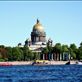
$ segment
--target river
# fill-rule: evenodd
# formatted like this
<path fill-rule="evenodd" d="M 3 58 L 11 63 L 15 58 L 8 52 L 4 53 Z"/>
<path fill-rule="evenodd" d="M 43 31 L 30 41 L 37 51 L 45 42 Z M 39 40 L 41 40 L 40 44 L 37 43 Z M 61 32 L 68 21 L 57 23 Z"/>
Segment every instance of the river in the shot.
<path fill-rule="evenodd" d="M 18 66 L 0 66 L 0 82 L 82 82 L 82 65 L 56 65 L 38 66 L 25 65 L 22 65 Z"/>

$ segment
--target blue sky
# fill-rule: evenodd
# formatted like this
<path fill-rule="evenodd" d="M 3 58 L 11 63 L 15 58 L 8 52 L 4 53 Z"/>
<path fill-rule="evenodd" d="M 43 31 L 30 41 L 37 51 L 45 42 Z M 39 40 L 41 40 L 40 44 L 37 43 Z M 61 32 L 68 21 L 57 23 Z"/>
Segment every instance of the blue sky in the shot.
<path fill-rule="evenodd" d="M 49 37 L 54 41 L 54 45 L 56 43 L 66 44 L 70 45 L 68 44 L 75 43 L 78 47 L 82 39 L 82 3 L 80 0 L 79 2 L 77 1 L 45 1 L 41 2 L 43 1 L 12 1 L 11 2 L 7 1 L 0 1 L 0 45 L 3 45 L 1 44 L 8 46 L 16 46 L 20 41 L 23 45 L 26 39 L 29 38 L 34 24 L 36 23 L 36 19 L 38 18 L 43 26 L 44 26 L 45 31 L 47 35 L 46 37 L 49 38 Z"/>

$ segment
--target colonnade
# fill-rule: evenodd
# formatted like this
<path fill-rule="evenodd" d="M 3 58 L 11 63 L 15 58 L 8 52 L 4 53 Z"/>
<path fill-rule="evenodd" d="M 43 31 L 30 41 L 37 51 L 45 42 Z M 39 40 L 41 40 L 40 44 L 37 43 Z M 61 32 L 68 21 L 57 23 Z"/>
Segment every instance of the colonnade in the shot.
<path fill-rule="evenodd" d="M 54 54 L 42 54 L 41 53 L 42 57 L 41 59 L 44 60 L 51 60 L 58 61 L 65 60 L 69 60 L 70 58 L 70 54 L 67 54 L 67 56 L 64 54 L 58 54 L 52 53 Z"/>
<path fill-rule="evenodd" d="M 42 54 L 42 59 L 45 60 L 58 60 L 58 61 L 62 59 L 61 56 L 61 54 Z"/>

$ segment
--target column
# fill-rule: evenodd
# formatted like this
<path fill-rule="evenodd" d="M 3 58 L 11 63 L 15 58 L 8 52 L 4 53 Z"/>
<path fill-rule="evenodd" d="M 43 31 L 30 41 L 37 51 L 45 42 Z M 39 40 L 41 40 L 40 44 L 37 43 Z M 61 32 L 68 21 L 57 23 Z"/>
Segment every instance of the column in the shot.
<path fill-rule="evenodd" d="M 46 58 L 47 61 L 48 58 L 48 54 L 45 54 Z"/>
<path fill-rule="evenodd" d="M 40 40 L 40 35 L 39 37 L 39 42 Z"/>
<path fill-rule="evenodd" d="M 60 54 L 60 62 L 62 59 L 62 54 Z"/>
<path fill-rule="evenodd" d="M 64 57 L 65 53 L 63 51 L 63 60 L 65 60 L 65 55 Z"/>
<path fill-rule="evenodd" d="M 49 52 L 48 57 L 49 61 L 50 60 L 50 56 L 51 54 Z"/>
<path fill-rule="evenodd" d="M 51 60 L 53 60 L 53 53 L 51 56 Z"/>
<path fill-rule="evenodd" d="M 58 52 L 58 57 L 57 59 L 59 62 L 60 58 L 60 54 Z"/>
<path fill-rule="evenodd" d="M 45 54 L 43 54 L 43 60 L 45 60 Z"/>
<path fill-rule="evenodd" d="M 57 58 L 56 53 L 55 52 L 54 57 L 55 62 Z"/>
<path fill-rule="evenodd" d="M 58 61 L 59 55 L 57 52 L 56 57 L 57 62 Z"/>
<path fill-rule="evenodd" d="M 38 58 L 40 61 L 40 52 L 38 52 Z"/>
<path fill-rule="evenodd" d="M 69 55 L 69 61 L 70 59 L 70 53 Z"/>

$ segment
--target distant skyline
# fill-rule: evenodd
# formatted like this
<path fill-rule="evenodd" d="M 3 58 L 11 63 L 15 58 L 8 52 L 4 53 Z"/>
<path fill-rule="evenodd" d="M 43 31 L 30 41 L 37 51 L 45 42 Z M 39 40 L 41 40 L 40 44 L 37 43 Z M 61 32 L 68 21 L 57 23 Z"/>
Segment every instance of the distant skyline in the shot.
<path fill-rule="evenodd" d="M 0 45 L 11 46 L 17 46 L 18 43 L 22 43 L 24 46 L 24 41 L 28 38 L 30 38 L 30 36 L 33 26 L 36 22 L 37 18 L 39 19 L 44 28 L 46 33 L 46 37 L 47 39 L 50 38 L 55 42 L 52 43 L 56 44 L 55 43 L 67 44 L 68 45 L 72 43 L 75 43 L 78 47 L 82 39 L 82 1 L 0 1 Z"/>

